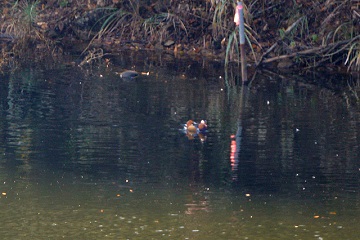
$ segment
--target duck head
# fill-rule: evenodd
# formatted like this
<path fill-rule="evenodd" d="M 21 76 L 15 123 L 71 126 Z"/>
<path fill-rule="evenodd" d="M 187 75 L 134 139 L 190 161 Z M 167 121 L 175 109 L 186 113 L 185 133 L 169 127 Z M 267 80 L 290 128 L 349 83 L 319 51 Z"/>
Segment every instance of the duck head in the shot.
<path fill-rule="evenodd" d="M 200 120 L 202 121 L 198 124 L 198 128 L 200 132 L 204 133 L 207 129 L 207 124 L 206 120 Z"/>

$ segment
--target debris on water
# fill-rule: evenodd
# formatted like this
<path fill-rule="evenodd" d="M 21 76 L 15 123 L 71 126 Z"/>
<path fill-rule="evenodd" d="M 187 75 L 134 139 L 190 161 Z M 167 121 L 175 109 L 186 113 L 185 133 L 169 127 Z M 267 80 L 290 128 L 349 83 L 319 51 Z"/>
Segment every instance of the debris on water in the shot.
<path fill-rule="evenodd" d="M 137 77 L 138 77 L 139 73 L 135 71 L 131 70 L 127 70 L 125 71 L 124 71 L 120 73 L 115 72 L 117 73 L 115 74 L 119 74 L 121 78 L 128 79 L 133 79 Z"/>

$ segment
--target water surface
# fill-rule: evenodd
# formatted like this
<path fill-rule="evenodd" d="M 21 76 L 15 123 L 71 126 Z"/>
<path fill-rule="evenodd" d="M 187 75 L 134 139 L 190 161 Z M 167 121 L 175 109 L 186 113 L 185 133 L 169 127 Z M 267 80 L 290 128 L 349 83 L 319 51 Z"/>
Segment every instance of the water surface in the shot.
<path fill-rule="evenodd" d="M 265 72 L 256 74 L 248 87 L 237 84 L 237 74 L 225 73 L 221 64 L 190 60 L 177 60 L 156 56 L 124 54 L 113 58 L 109 67 L 103 65 L 83 68 L 56 64 L 38 63 L 1 75 L 0 84 L 0 190 L 1 218 L 0 233 L 3 239 L 357 239 L 360 234 L 358 226 L 360 215 L 359 108 L 356 101 L 357 86 L 353 79 L 324 77 L 292 78 Z M 209 128 L 205 140 L 190 139 L 179 130 L 188 119 L 207 119 Z M 140 72 L 149 73 L 131 81 L 122 80 L 115 72 L 134 68 Z"/>

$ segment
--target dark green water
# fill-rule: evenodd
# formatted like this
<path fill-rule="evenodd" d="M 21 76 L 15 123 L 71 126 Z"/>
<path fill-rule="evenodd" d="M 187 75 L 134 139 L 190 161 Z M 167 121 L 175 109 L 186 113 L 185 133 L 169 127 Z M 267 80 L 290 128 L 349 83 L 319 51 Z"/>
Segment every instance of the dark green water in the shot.
<path fill-rule="evenodd" d="M 1 239 L 358 239 L 360 235 L 360 212 L 359 107 L 356 102 L 357 86 L 350 79 L 342 79 L 344 87 L 330 84 L 340 80 L 336 76 L 322 80 L 305 79 L 299 80 L 266 73 L 256 75 L 248 87 L 234 86 L 231 73 L 226 78 L 220 65 L 139 55 L 113 58 L 110 67 L 101 66 L 81 68 L 41 62 L 1 76 L 0 81 L 0 233 Z M 189 119 L 207 119 L 209 127 L 206 140 L 202 142 L 197 138 L 190 140 L 178 129 Z M 136 70 L 150 73 L 132 81 L 123 81 L 114 73 L 133 66 Z"/>

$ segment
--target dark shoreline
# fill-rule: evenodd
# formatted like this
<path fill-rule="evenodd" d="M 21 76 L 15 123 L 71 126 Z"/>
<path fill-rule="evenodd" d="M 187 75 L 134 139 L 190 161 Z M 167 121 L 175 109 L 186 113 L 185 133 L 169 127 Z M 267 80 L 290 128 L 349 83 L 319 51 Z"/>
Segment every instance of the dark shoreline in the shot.
<path fill-rule="evenodd" d="M 147 50 L 172 54 L 178 57 L 197 57 L 234 63 L 239 62 L 239 53 L 237 37 L 237 29 L 233 21 L 234 5 L 237 1 L 223 2 L 208 2 L 176 1 L 171 4 L 154 0 L 149 3 L 144 1 L 110 1 L 106 0 L 90 1 L 85 5 L 72 0 L 64 1 L 51 0 L 41 1 L 23 0 L 15 3 L 5 2 L 1 5 L 3 24 L 0 33 L 0 45 L 2 52 L 0 67 L 5 66 L 7 61 L 26 57 L 26 50 L 33 47 L 35 54 L 48 55 L 73 54 L 71 47 L 83 45 L 81 57 L 82 61 L 96 60 L 106 56 L 101 54 L 110 54 L 125 50 Z M 350 1 L 338 2 L 330 0 L 315 2 L 304 0 L 290 2 L 284 1 L 259 1 L 250 4 L 245 0 L 245 21 L 247 40 L 246 44 L 247 62 L 256 67 L 287 69 L 296 69 L 339 68 L 341 72 L 358 72 L 360 68 L 359 58 L 360 46 L 360 20 L 357 3 Z"/>

